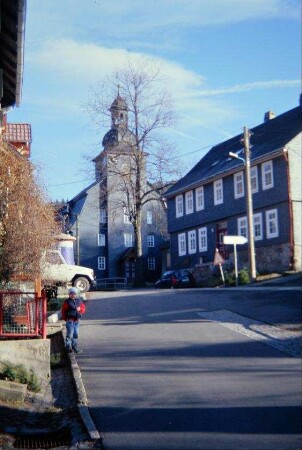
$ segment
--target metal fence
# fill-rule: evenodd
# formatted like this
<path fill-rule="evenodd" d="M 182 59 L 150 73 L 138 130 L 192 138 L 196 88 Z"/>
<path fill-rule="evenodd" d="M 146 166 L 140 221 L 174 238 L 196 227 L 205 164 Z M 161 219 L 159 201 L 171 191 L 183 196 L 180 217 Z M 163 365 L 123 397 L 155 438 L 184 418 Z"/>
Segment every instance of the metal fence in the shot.
<path fill-rule="evenodd" d="M 46 338 L 47 301 L 45 295 L 38 297 L 37 293 L 33 292 L 9 291 L 0 291 L 0 338 L 27 337 L 39 337 Z"/>
<path fill-rule="evenodd" d="M 115 277 L 113 278 L 109 278 L 97 279 L 96 282 L 96 289 L 99 290 L 118 290 L 125 289 L 127 285 L 127 278 L 123 278 Z"/>

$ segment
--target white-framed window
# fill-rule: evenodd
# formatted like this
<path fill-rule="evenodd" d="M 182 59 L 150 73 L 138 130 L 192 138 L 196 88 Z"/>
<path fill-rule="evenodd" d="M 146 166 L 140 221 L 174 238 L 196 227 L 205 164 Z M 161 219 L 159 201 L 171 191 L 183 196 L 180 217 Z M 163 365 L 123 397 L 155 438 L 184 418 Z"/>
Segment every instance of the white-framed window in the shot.
<path fill-rule="evenodd" d="M 198 188 L 195 191 L 196 211 L 203 210 L 204 208 L 204 188 L 203 186 Z"/>
<path fill-rule="evenodd" d="M 223 180 L 221 179 L 214 181 L 213 187 L 214 189 L 214 205 L 222 204 L 223 202 Z"/>
<path fill-rule="evenodd" d="M 150 224 L 148 225 L 152 224 L 153 220 L 153 215 L 151 210 L 148 210 L 147 213 L 147 224 Z"/>
<path fill-rule="evenodd" d="M 125 247 L 129 248 L 132 247 L 133 239 L 133 235 L 129 233 L 124 233 L 124 243 Z"/>
<path fill-rule="evenodd" d="M 244 196 L 244 174 L 242 170 L 241 172 L 235 173 L 234 176 L 234 196 L 235 198 L 239 198 Z"/>
<path fill-rule="evenodd" d="M 129 216 L 129 212 L 128 208 L 124 207 L 124 211 L 123 209 L 124 215 L 124 223 L 131 223 Z"/>
<path fill-rule="evenodd" d="M 155 270 L 155 257 L 148 257 L 148 270 Z"/>
<path fill-rule="evenodd" d="M 273 164 L 271 160 L 264 163 L 263 162 L 261 166 L 262 176 L 262 188 L 263 190 L 271 188 L 274 186 L 273 179 Z"/>
<path fill-rule="evenodd" d="M 254 231 L 254 238 L 255 240 L 259 240 L 263 239 L 263 234 L 262 217 L 262 213 L 258 213 L 253 215 Z"/>
<path fill-rule="evenodd" d="M 203 227 L 198 229 L 198 235 L 199 247 L 199 251 L 202 252 L 207 251 L 207 228 L 205 227 Z"/>
<path fill-rule="evenodd" d="M 147 238 L 147 243 L 148 247 L 154 247 L 155 239 L 154 240 L 154 235 L 148 235 Z"/>
<path fill-rule="evenodd" d="M 178 252 L 179 256 L 187 255 L 186 254 L 186 234 L 184 233 L 182 233 L 178 235 Z"/>
<path fill-rule="evenodd" d="M 266 237 L 269 238 L 279 237 L 278 220 L 278 213 L 277 209 L 273 209 L 273 210 L 266 211 Z"/>
<path fill-rule="evenodd" d="M 98 270 L 106 270 L 106 257 L 102 256 L 99 256 L 98 259 Z"/>
<path fill-rule="evenodd" d="M 186 214 L 190 214 L 193 213 L 194 209 L 193 196 L 193 191 L 189 191 L 185 193 L 185 200 Z"/>
<path fill-rule="evenodd" d="M 258 184 L 258 167 L 256 166 L 252 166 L 250 170 L 251 188 L 251 192 L 254 193 L 258 192 L 259 189 Z"/>
<path fill-rule="evenodd" d="M 105 246 L 106 244 L 105 234 L 101 233 L 99 234 L 98 235 L 98 246 Z"/>
<path fill-rule="evenodd" d="M 177 196 L 176 195 L 175 199 L 176 217 L 179 217 L 183 216 L 183 196 L 182 194 Z"/>
<path fill-rule="evenodd" d="M 197 248 L 196 237 L 196 230 L 190 230 L 188 233 L 188 252 L 189 254 L 193 254 L 196 253 Z"/>
<path fill-rule="evenodd" d="M 242 217 L 237 219 L 238 229 L 238 234 L 239 236 L 243 236 L 247 238 L 248 238 L 248 228 L 247 217 Z"/>
<path fill-rule="evenodd" d="M 107 221 L 107 213 L 106 209 L 102 208 L 101 210 L 100 208 L 100 216 L 99 214 L 100 219 L 100 223 L 106 223 Z"/>

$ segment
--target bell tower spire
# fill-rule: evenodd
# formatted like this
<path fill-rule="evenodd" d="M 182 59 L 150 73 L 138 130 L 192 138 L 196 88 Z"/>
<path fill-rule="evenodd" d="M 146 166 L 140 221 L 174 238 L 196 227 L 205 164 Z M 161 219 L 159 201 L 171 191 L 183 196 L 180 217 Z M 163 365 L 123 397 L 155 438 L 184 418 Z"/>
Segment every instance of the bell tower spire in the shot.
<path fill-rule="evenodd" d="M 120 85 L 117 86 L 118 90 L 117 96 L 110 107 L 111 117 L 112 122 L 111 123 L 111 128 L 118 128 L 122 126 L 122 127 L 127 128 L 128 126 L 128 109 L 127 105 L 125 101 L 120 95 Z"/>

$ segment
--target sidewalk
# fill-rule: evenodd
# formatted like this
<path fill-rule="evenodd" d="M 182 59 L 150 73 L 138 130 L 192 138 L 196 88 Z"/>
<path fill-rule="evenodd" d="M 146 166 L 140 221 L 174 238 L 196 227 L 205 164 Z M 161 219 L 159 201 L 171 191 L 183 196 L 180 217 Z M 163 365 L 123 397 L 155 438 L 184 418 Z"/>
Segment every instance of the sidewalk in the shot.
<path fill-rule="evenodd" d="M 49 448 L 62 450 L 67 449 L 86 449 L 101 448 L 101 443 L 98 434 L 92 425 L 87 405 L 86 394 L 82 387 L 80 374 L 73 354 L 69 355 L 65 351 L 62 330 L 62 322 L 48 324 L 48 336 L 51 340 L 51 355 L 56 356 L 58 360 L 57 364 L 51 366 L 51 379 L 43 383 L 40 393 L 27 392 L 24 404 L 10 404 L 0 403 L 0 449 L 27 448 Z"/>

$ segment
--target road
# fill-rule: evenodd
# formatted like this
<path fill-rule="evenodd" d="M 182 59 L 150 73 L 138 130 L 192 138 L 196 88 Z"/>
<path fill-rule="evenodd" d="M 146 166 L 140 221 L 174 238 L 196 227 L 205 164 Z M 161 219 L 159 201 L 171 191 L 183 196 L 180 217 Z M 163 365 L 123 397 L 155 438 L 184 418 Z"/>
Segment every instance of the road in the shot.
<path fill-rule="evenodd" d="M 299 346 L 294 338 L 301 328 L 301 289 L 281 288 L 233 289 L 148 290 L 110 293 L 93 293 L 86 306 L 87 312 L 81 323 L 80 341 L 83 352 L 77 358 L 88 398 L 91 416 L 102 437 L 105 450 L 186 449 L 278 449 L 294 450 L 301 448 L 301 363 L 295 352 Z"/>

